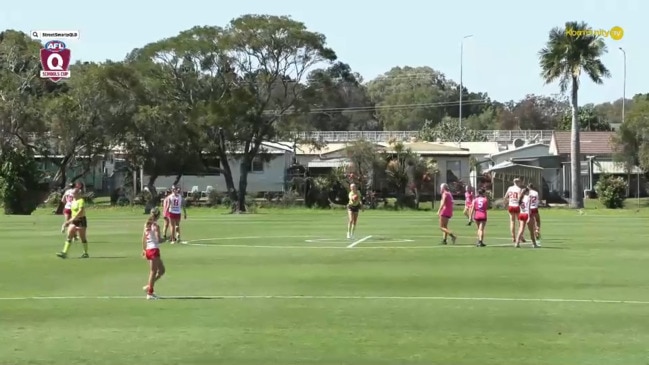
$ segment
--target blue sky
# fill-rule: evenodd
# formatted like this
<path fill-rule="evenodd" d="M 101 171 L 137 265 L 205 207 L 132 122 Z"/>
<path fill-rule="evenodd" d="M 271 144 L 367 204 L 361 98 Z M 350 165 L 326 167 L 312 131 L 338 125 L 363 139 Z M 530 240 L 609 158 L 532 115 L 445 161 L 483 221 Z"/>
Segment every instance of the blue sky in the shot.
<path fill-rule="evenodd" d="M 473 34 L 474 38 L 465 41 L 464 64 L 464 83 L 471 91 L 484 91 L 498 101 L 517 100 L 528 94 L 552 94 L 558 92 L 558 85 L 544 86 L 539 74 L 537 52 L 544 45 L 549 30 L 570 20 L 585 20 L 595 29 L 609 29 L 614 25 L 620 26 L 626 31 L 622 40 L 605 39 L 610 49 L 603 59 L 613 76 L 600 86 L 584 79 L 580 96 L 580 103 L 612 101 L 621 97 L 623 90 L 623 57 L 617 47 L 623 46 L 627 53 L 627 96 L 649 92 L 649 68 L 641 66 L 649 61 L 649 23 L 644 15 L 649 14 L 649 4 L 646 0 L 580 1 L 548 0 L 541 2 L 463 0 L 459 1 L 421 1 L 407 0 L 378 2 L 342 0 L 315 1 L 281 0 L 243 0 L 231 1 L 185 0 L 180 2 L 167 0 L 114 0 L 108 3 L 71 0 L 56 4 L 42 0 L 8 1 L 0 13 L 0 27 L 27 31 L 41 29 L 81 30 L 81 40 L 68 42 L 75 60 L 102 61 L 107 59 L 120 60 L 132 49 L 178 33 L 195 25 L 224 25 L 232 18 L 249 13 L 288 15 L 307 24 L 310 29 L 324 33 L 341 60 L 348 63 L 366 79 L 370 79 L 396 66 L 430 66 L 458 82 L 460 71 L 460 41 L 464 35 Z"/>

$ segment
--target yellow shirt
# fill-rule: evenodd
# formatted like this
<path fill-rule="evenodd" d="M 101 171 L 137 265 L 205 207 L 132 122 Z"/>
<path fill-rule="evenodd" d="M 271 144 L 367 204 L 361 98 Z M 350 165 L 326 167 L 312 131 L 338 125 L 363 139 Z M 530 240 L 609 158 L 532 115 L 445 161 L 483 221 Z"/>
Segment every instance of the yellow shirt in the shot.
<path fill-rule="evenodd" d="M 78 215 L 82 208 L 83 209 L 85 206 L 85 201 L 82 197 L 81 199 L 78 199 L 73 202 L 71 208 L 71 213 L 72 217 L 74 217 Z"/>
<path fill-rule="evenodd" d="M 360 192 L 355 192 L 357 193 L 351 192 L 349 192 L 349 205 L 352 206 L 360 206 L 362 199 Z M 357 200 L 355 200 L 353 199 L 354 195 L 357 195 Z"/>

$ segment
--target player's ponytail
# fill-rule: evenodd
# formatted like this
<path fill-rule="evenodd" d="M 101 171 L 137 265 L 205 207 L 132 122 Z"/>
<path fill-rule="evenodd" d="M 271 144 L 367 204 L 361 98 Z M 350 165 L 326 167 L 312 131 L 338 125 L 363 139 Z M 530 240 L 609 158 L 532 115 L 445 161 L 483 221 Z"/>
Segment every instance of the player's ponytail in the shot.
<path fill-rule="evenodd" d="M 147 219 L 145 226 L 145 227 L 148 231 L 154 223 L 154 222 L 158 220 L 160 216 L 160 211 L 159 209 L 154 207 L 155 208 L 152 208 L 149 216 Z"/>
<path fill-rule="evenodd" d="M 518 201 L 519 205 L 521 204 L 525 196 L 529 193 L 529 189 L 527 188 L 523 188 L 521 191 L 520 196 Z"/>

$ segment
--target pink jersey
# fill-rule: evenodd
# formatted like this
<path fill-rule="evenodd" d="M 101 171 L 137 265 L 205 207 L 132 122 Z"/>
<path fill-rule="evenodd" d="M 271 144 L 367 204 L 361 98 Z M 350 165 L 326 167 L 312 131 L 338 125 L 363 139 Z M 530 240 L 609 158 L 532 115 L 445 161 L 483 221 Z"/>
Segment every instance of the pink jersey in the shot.
<path fill-rule="evenodd" d="M 469 191 L 466 191 L 465 194 L 465 203 L 466 207 L 470 207 L 473 203 L 474 199 L 474 195 L 473 192 Z"/>
<path fill-rule="evenodd" d="M 487 220 L 488 200 L 486 197 L 478 196 L 473 203 L 474 212 L 474 216 L 473 219 L 477 221 L 480 220 Z"/>
<path fill-rule="evenodd" d="M 453 215 L 453 209 L 454 201 L 452 196 L 450 192 L 445 192 L 442 197 L 442 201 L 443 207 L 441 213 L 440 211 L 440 215 L 444 217 L 451 218 Z"/>

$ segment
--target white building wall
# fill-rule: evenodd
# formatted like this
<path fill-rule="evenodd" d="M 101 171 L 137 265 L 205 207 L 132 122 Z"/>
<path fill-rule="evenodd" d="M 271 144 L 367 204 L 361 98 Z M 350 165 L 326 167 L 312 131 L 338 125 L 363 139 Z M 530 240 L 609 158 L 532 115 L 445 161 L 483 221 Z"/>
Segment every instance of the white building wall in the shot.
<path fill-rule="evenodd" d="M 249 193 L 268 192 L 281 192 L 284 190 L 286 169 L 290 166 L 291 160 L 291 154 L 287 152 L 284 154 L 277 154 L 271 155 L 270 161 L 263 163 L 263 169 L 258 169 L 258 171 L 251 171 L 248 175 L 248 183 L 247 190 Z M 218 176 L 202 176 L 190 175 L 182 176 L 179 185 L 183 191 L 191 191 L 194 186 L 197 186 L 199 191 L 205 191 L 209 185 L 215 190 L 219 192 L 223 192 L 227 191 L 225 180 L 222 174 Z M 238 189 L 240 173 L 240 160 L 232 158 L 228 160 L 231 169 L 235 186 Z M 156 180 L 155 186 L 158 190 L 161 188 L 170 188 L 175 180 L 176 176 L 159 176 Z M 148 181 L 148 176 L 145 175 L 143 181 L 145 185 Z"/>

